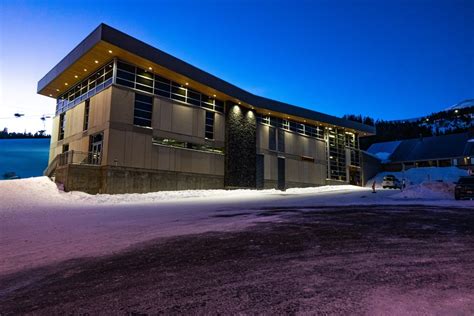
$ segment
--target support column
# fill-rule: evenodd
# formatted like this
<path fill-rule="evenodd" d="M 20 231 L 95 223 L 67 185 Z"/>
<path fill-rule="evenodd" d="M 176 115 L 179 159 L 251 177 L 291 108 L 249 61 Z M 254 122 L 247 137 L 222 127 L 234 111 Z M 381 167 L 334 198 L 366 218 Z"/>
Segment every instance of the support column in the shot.
<path fill-rule="evenodd" d="M 254 111 L 243 107 L 227 100 L 225 108 L 226 115 L 225 130 L 225 165 L 224 184 L 226 188 L 256 188 L 257 184 L 256 177 L 256 129 L 257 125 L 256 120 L 256 115 Z"/>

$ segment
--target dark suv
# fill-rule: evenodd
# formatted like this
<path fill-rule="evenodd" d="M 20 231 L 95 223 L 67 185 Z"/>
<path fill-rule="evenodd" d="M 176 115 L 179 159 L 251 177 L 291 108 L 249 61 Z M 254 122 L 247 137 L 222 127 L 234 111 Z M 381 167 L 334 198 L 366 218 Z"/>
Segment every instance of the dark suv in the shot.
<path fill-rule="evenodd" d="M 474 176 L 463 176 L 459 178 L 458 182 L 456 182 L 455 191 L 454 196 L 455 194 L 455 199 L 458 200 L 465 198 L 474 198 Z"/>

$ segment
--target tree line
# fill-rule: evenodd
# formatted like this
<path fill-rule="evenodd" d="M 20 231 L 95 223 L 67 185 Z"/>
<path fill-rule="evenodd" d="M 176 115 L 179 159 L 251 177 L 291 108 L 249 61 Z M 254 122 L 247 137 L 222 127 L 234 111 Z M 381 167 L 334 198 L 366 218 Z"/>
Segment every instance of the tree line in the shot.
<path fill-rule="evenodd" d="M 376 120 L 368 116 L 349 114 L 342 116 L 345 119 L 376 127 L 376 135 L 360 138 L 360 145 L 361 149 L 366 150 L 374 143 L 410 139 L 420 137 L 424 137 L 465 132 L 474 128 L 474 107 L 466 107 L 468 108 L 456 109 L 434 113 L 425 117 L 413 120 L 404 120 L 394 121 Z M 440 131 L 436 124 L 443 121 L 460 122 L 464 124 L 458 124 L 453 128 Z"/>
<path fill-rule="evenodd" d="M 7 129 L 4 129 L 4 130 L 0 132 L 0 139 L 16 139 L 37 138 L 50 138 L 50 135 L 46 134 L 46 130 L 41 130 L 37 132 L 34 133 L 28 132 L 19 133 L 15 132 L 10 132 L 9 133 Z"/>

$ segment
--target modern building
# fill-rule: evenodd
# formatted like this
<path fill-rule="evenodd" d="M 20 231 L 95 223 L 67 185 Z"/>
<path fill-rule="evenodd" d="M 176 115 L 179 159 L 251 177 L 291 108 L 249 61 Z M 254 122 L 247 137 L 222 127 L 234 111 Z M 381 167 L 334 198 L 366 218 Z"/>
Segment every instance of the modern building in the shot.
<path fill-rule="evenodd" d="M 359 148 L 359 137 L 374 134 L 373 127 L 254 95 L 111 27 L 101 24 L 38 82 L 38 93 L 57 99 L 56 113 L 53 122 L 49 164 L 45 174 L 64 184 L 66 190 L 80 190 L 93 193 L 145 192 L 163 190 L 229 188 L 283 188 L 341 183 L 361 184 L 364 180 Z"/>
<path fill-rule="evenodd" d="M 385 142 L 372 144 L 367 151 L 381 160 L 383 169 L 387 171 L 403 171 L 411 168 L 424 167 L 447 167 L 454 166 L 467 169 L 474 167 L 474 133 L 470 132 L 451 134 L 438 136 L 426 137 L 396 141 Z"/>

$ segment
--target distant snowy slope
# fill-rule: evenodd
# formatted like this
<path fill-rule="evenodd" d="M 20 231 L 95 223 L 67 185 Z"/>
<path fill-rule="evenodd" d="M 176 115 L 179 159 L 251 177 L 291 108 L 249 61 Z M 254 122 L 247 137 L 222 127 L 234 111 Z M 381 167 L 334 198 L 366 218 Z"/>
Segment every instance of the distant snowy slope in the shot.
<path fill-rule="evenodd" d="M 467 108 L 472 107 L 474 106 L 474 99 L 468 99 L 453 105 L 445 109 L 445 111 L 449 111 L 457 109 Z"/>

